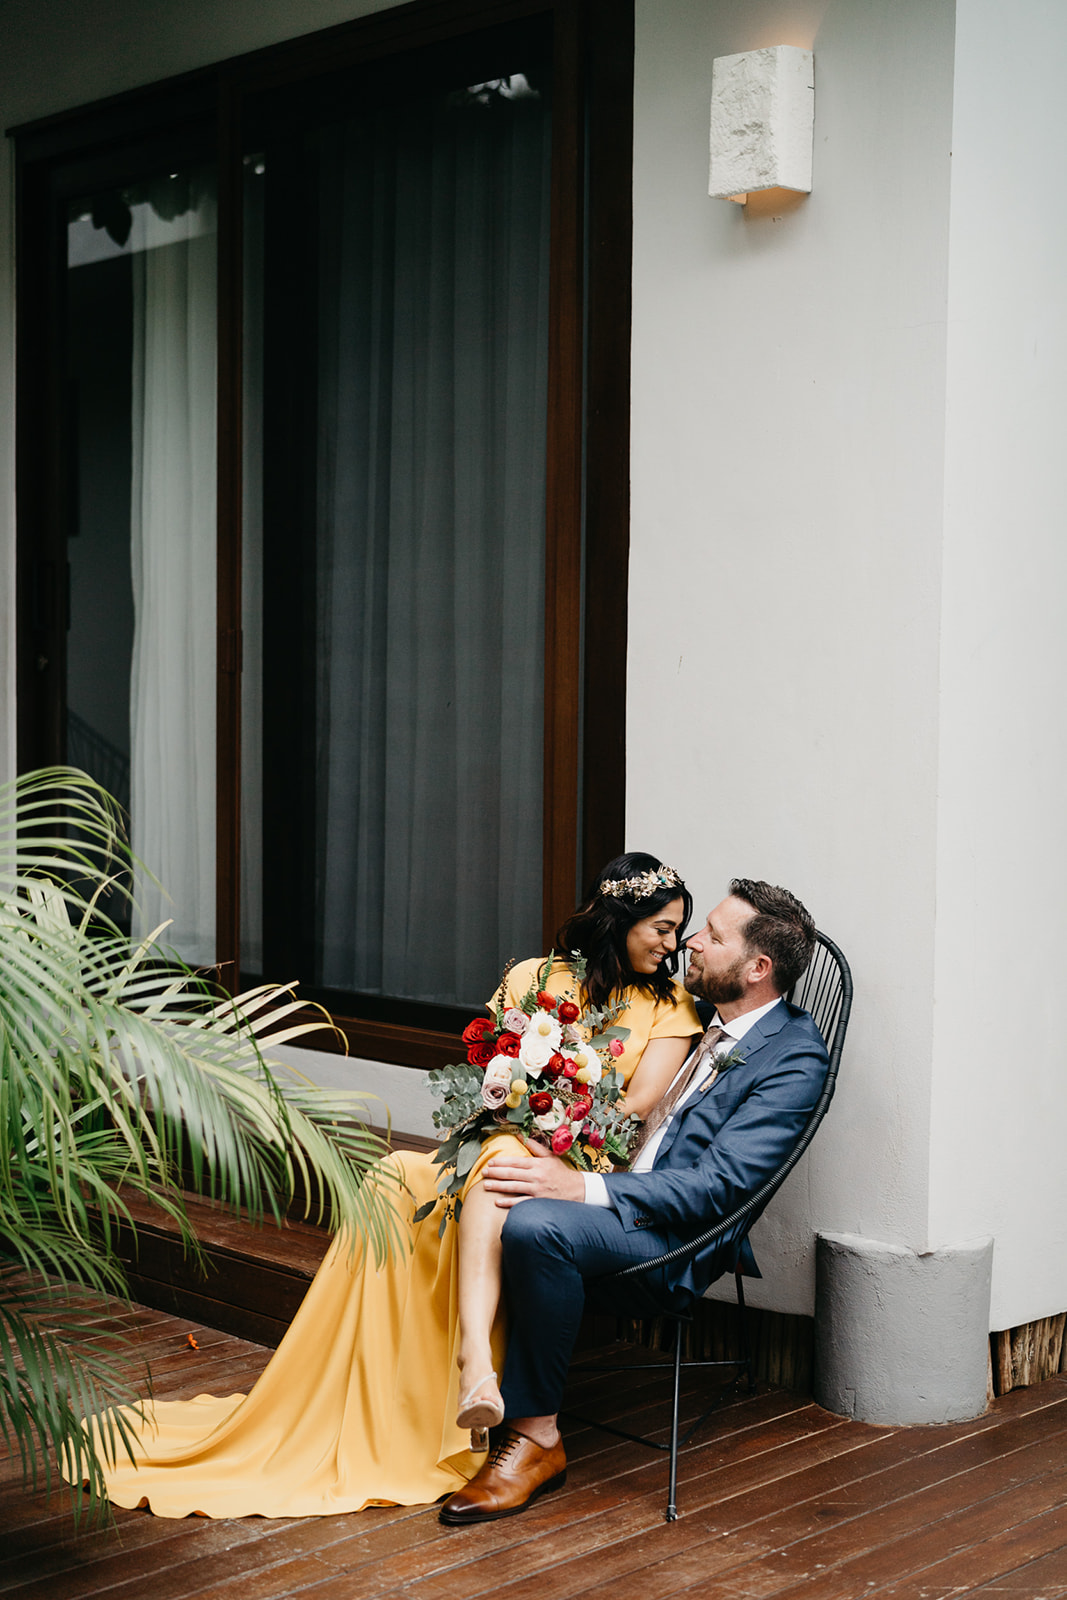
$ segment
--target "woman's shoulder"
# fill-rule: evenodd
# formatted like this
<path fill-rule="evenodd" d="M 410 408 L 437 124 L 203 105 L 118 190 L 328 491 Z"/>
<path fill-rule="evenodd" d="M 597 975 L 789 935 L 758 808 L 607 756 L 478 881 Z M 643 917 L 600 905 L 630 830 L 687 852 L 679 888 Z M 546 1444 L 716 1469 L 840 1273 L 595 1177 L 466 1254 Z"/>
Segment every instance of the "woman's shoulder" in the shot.
<path fill-rule="evenodd" d="M 656 998 L 654 1009 L 653 1036 L 682 1036 L 703 1031 L 693 999 L 680 980 L 672 980 L 670 998 Z"/>
<path fill-rule="evenodd" d="M 504 983 L 504 998 L 508 1004 L 517 1004 L 533 986 L 540 983 L 548 956 L 534 956 L 515 963 L 508 969 Z M 545 988 L 557 996 L 574 986 L 574 974 L 566 962 L 557 958 L 553 963 L 545 982 Z M 488 1004 L 494 1005 L 500 992 L 499 986 Z"/>

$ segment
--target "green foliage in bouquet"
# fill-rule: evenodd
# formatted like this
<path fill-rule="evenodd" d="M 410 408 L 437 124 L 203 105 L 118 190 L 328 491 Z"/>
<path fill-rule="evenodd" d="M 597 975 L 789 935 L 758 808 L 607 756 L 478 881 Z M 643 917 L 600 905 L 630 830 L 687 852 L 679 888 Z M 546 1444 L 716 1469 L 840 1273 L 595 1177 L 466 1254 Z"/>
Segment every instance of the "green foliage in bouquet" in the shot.
<path fill-rule="evenodd" d="M 630 1030 L 615 1023 L 626 1002 L 600 1010 L 582 1009 L 576 997 L 584 972 L 584 960 L 576 951 L 566 964 L 574 981 L 570 992 L 559 998 L 545 988 L 557 959 L 551 953 L 516 1006 L 504 1006 L 508 972 L 504 974 L 491 1015 L 474 1019 L 463 1032 L 469 1061 L 430 1072 L 430 1087 L 443 1103 L 434 1113 L 435 1126 L 448 1132 L 434 1159 L 443 1170 L 437 1187 L 445 1202 L 439 1231 L 461 1210 L 461 1191 L 485 1140 L 506 1128 L 527 1139 L 539 1142 L 583 1171 L 595 1170 L 608 1164 L 625 1165 L 637 1121 L 621 1107 L 622 1081 L 614 1066 Z M 417 1209 L 415 1221 L 426 1219 L 441 1201 L 435 1199 Z"/>

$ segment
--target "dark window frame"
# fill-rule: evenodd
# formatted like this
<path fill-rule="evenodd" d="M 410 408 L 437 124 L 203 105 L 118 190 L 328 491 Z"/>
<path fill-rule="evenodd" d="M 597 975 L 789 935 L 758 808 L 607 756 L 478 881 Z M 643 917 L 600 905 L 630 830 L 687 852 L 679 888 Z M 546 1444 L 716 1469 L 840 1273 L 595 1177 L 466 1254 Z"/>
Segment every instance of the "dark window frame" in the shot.
<path fill-rule="evenodd" d="M 17 197 L 17 432 L 19 769 L 53 764 L 64 746 L 65 620 L 60 573 L 65 547 L 61 333 L 55 314 L 63 265 L 59 209 L 64 199 L 129 178 L 132 146 L 145 173 L 188 152 L 216 156 L 219 193 L 218 286 L 217 952 L 225 980 L 238 976 L 241 683 L 241 192 L 246 114 L 256 97 L 331 71 L 530 17 L 552 19 L 554 96 L 548 436 L 545 674 L 543 936 L 546 948 L 587 874 L 623 847 L 629 442 L 633 20 L 631 0 L 416 0 L 407 4 L 8 131 L 15 137 Z M 436 1066 L 455 1055 L 455 1035 L 434 1018 L 430 1027 L 382 1020 L 379 1006 L 364 1016 L 334 1015 L 354 1053 L 417 1067 Z"/>

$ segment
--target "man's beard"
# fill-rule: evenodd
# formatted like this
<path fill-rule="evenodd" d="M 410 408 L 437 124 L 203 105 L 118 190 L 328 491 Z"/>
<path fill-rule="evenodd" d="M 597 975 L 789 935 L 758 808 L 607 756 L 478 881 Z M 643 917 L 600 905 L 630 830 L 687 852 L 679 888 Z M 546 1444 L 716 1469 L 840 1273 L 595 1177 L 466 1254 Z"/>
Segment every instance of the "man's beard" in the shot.
<path fill-rule="evenodd" d="M 688 992 L 717 1006 L 743 999 L 745 987 L 741 974 L 746 958 L 741 956 L 730 968 L 716 976 L 709 974 L 705 968 L 695 971 L 691 962 L 685 977 L 685 986 Z"/>

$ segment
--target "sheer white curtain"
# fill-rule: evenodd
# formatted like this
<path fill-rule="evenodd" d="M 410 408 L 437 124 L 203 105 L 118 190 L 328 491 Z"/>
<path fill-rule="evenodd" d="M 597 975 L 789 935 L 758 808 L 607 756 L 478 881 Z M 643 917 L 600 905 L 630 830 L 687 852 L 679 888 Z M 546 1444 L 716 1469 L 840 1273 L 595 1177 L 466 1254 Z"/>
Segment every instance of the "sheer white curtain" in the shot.
<path fill-rule="evenodd" d="M 317 816 L 318 981 L 329 986 L 441 1002 L 481 1004 L 503 957 L 528 955 L 540 945 L 542 803 L 544 550 L 548 295 L 549 116 L 539 96 L 489 95 L 383 111 L 321 137 L 319 329 Z"/>
<path fill-rule="evenodd" d="M 174 919 L 164 938 L 191 964 L 209 964 L 215 956 L 216 343 L 215 331 L 216 247 L 213 200 L 206 196 L 180 219 L 170 219 L 160 236 L 176 242 L 154 243 L 149 236 L 133 256 L 133 468 L 131 510 L 131 552 L 135 626 L 131 672 L 131 819 L 133 851 L 160 883 L 137 874 L 138 931 L 147 931 L 168 918 Z"/>

